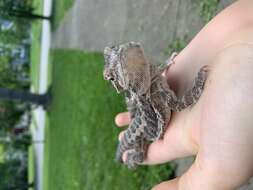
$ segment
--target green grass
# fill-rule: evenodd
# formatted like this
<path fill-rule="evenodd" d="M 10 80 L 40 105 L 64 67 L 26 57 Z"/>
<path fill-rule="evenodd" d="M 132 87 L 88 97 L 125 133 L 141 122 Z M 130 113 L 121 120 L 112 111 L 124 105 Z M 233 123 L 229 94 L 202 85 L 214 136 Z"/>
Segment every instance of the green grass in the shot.
<path fill-rule="evenodd" d="M 177 38 L 169 44 L 167 48 L 166 48 L 164 52 L 166 55 L 170 55 L 174 52 L 180 52 L 187 44 L 187 38 L 186 36 L 183 38 Z"/>
<path fill-rule="evenodd" d="M 60 21 L 64 18 L 65 14 L 69 8 L 71 8 L 74 2 L 74 0 L 55 0 L 57 1 L 53 1 L 53 24 L 52 29 L 55 30 L 56 30 L 56 29 L 59 25 Z"/>
<path fill-rule="evenodd" d="M 115 93 L 110 84 L 106 83 L 102 78 L 103 58 L 101 54 L 95 53 L 85 53 L 76 50 L 55 50 L 53 53 L 53 68 L 52 85 L 53 103 L 50 109 L 49 116 L 50 122 L 46 129 L 45 157 L 46 163 L 44 190 L 60 190 L 64 189 L 73 190 L 99 190 L 97 189 L 106 190 L 123 190 L 127 189 L 136 190 L 146 190 L 158 183 L 169 178 L 172 173 L 172 166 L 168 164 L 161 166 L 154 166 L 150 167 L 144 166 L 140 167 L 137 171 L 129 171 L 126 167 L 119 164 L 114 161 L 115 152 L 119 130 L 115 126 L 114 121 L 114 117 L 117 113 L 125 110 L 125 105 L 122 97 Z"/>
<path fill-rule="evenodd" d="M 34 181 L 34 175 L 35 177 L 34 173 L 35 171 L 34 156 L 34 148 L 32 144 L 30 147 L 29 145 L 28 154 L 28 182 L 31 183 Z M 31 190 L 34 188 L 29 188 L 29 190 Z"/>
<path fill-rule="evenodd" d="M 32 86 L 36 93 L 38 91 L 39 85 L 39 74 L 40 68 L 39 70 L 40 61 L 41 43 L 41 36 L 42 24 L 41 20 L 36 20 L 32 22 L 32 37 L 30 55 L 31 67 L 30 71 L 31 75 Z M 34 12 L 37 14 L 42 14 L 43 10 L 43 1 L 41 0 L 34 0 L 33 2 Z"/>
<path fill-rule="evenodd" d="M 3 157 L 4 151 L 4 147 L 1 143 L 0 146 L 0 163 L 3 163 L 4 161 L 4 155 Z"/>
<path fill-rule="evenodd" d="M 219 0 L 200 0 L 199 3 L 199 12 L 201 17 L 205 23 L 206 23 L 211 20 L 217 11 Z"/>
<path fill-rule="evenodd" d="M 49 133 L 48 135 L 50 125 L 50 121 L 47 113 L 46 115 L 46 120 L 45 120 L 46 122 L 45 129 L 46 143 L 44 143 L 44 151 L 45 149 L 44 153 L 43 168 L 43 190 L 46 190 L 50 188 L 48 188 L 49 182 L 48 184 L 49 175 L 48 177 L 49 169 L 49 137 L 48 139 Z"/>

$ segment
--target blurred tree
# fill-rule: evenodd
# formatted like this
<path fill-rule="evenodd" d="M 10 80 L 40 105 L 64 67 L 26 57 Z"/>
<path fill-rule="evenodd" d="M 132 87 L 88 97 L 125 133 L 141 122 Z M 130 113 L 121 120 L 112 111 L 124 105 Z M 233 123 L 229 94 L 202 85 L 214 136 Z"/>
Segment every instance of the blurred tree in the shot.
<path fill-rule="evenodd" d="M 33 187 L 33 183 L 29 184 L 27 182 L 27 171 L 25 170 L 19 170 L 20 166 L 20 162 L 18 159 L 14 159 L 12 160 L 5 160 L 5 162 L 4 163 L 0 163 L 0 173 L 1 177 L 0 184 L 0 190 L 26 190 L 30 187 Z"/>
<path fill-rule="evenodd" d="M 30 81 L 28 80 L 21 80 L 18 78 L 21 73 L 24 72 L 29 72 L 20 70 L 16 71 L 12 68 L 11 67 L 11 60 L 13 60 L 13 57 L 9 56 L 0 56 L 0 86 L 3 86 L 7 88 L 14 89 L 23 90 L 27 90 L 29 89 Z"/>
<path fill-rule="evenodd" d="M 22 150 L 26 151 L 31 143 L 32 143 L 32 138 L 31 134 L 27 132 L 24 132 L 20 134 L 14 136 L 12 140 L 13 141 L 12 144 L 13 148 L 16 149 Z"/>
<path fill-rule="evenodd" d="M 31 93 L 29 91 L 30 82 L 27 76 L 28 80 L 24 80 L 23 73 L 29 76 L 29 71 L 30 59 L 29 57 L 31 37 L 31 21 L 35 19 L 50 19 L 50 17 L 45 17 L 41 15 L 34 14 L 34 10 L 32 7 L 33 0 L 0 0 L 0 88 L 0 114 L 0 143 L 2 147 L 3 160 L 0 164 L 0 190 L 26 190 L 34 184 L 27 184 L 27 150 L 32 141 L 31 135 L 26 128 L 30 123 L 26 123 L 23 128 L 18 125 L 25 112 L 31 108 L 30 104 L 41 105 L 46 108 L 50 101 L 50 97 L 47 93 L 42 95 Z"/>
<path fill-rule="evenodd" d="M 4 88 L 0 88 L 0 99 L 15 101 L 18 101 L 30 104 L 33 104 L 42 106 L 45 108 L 50 105 L 51 99 L 51 98 L 49 94 L 48 93 L 42 94 L 36 94 L 24 91 L 12 89 Z"/>
<path fill-rule="evenodd" d="M 1 10 L 0 14 L 4 17 L 8 18 L 9 17 L 23 18 L 30 19 L 45 19 L 50 20 L 51 18 L 51 16 L 46 16 L 40 15 L 33 13 L 33 9 L 31 1 L 18 0 L 12 1 L 14 0 L 1 0 L 0 5 L 0 10 Z"/>
<path fill-rule="evenodd" d="M 23 111 L 17 109 L 15 103 L 9 101 L 3 102 L 5 101 L 1 101 L 1 106 L 0 123 L 0 127 L 2 131 L 3 137 L 7 136 L 7 135 L 15 126 L 15 125 L 19 120 L 19 119 L 23 113 Z"/>

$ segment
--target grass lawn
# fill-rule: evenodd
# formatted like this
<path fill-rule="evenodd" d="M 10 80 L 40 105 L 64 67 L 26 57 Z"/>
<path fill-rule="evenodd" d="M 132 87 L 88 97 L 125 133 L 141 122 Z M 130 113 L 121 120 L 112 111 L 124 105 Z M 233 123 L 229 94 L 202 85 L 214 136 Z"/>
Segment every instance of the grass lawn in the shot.
<path fill-rule="evenodd" d="M 0 163 L 3 163 L 4 161 L 3 152 L 4 154 L 4 148 L 2 144 L 0 144 Z"/>
<path fill-rule="evenodd" d="M 40 20 L 36 20 L 32 22 L 32 30 L 31 34 L 32 34 L 31 48 L 30 53 L 31 67 L 30 71 L 31 75 L 32 86 L 35 92 L 37 92 L 39 87 L 39 71 L 40 71 L 39 67 L 40 63 L 41 39 L 42 21 Z M 42 14 L 43 10 L 43 1 L 41 0 L 35 0 L 33 1 L 33 5 L 36 14 Z"/>
<path fill-rule="evenodd" d="M 95 53 L 83 53 L 82 51 L 68 50 L 55 50 L 53 53 L 53 68 L 52 85 L 53 103 L 49 112 L 49 124 L 46 131 L 45 157 L 46 163 L 44 190 L 60 190 L 64 189 L 71 190 L 96 190 L 100 189 L 109 190 L 129 189 L 134 190 L 145 190 L 157 183 L 168 178 L 172 173 L 172 169 L 170 165 L 156 166 L 150 167 L 144 166 L 135 171 L 130 171 L 123 166 L 114 161 L 115 150 L 119 131 L 115 126 L 114 121 L 115 114 L 125 110 L 125 105 L 122 97 L 116 94 L 109 84 L 103 80 L 102 76 L 103 62 L 103 58 L 101 54 Z"/>
<path fill-rule="evenodd" d="M 35 177 L 34 173 L 35 171 L 34 156 L 34 149 L 33 145 L 31 145 L 28 150 L 28 182 L 30 183 L 34 182 L 34 175 Z M 34 188 L 29 188 L 29 190 L 31 190 Z"/>

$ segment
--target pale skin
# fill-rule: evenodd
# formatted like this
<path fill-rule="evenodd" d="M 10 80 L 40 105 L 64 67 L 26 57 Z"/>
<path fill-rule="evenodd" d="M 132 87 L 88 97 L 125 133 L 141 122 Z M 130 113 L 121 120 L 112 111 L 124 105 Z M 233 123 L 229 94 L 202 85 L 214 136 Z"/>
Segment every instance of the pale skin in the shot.
<path fill-rule="evenodd" d="M 253 0 L 240 0 L 224 10 L 202 29 L 183 51 L 181 51 L 175 59 L 175 64 L 171 66 L 166 75 L 168 82 L 178 95 L 182 95 L 185 90 L 190 88 L 193 80 L 200 67 L 206 65 L 210 65 L 210 72 L 206 83 L 204 92 L 198 102 L 192 107 L 178 113 L 174 113 L 168 127 L 163 140 L 159 140 L 153 143 L 149 147 L 145 164 L 158 164 L 167 162 L 175 159 L 192 155 L 196 155 L 196 160 L 187 172 L 181 176 L 173 180 L 164 182 L 154 187 L 152 190 L 235 190 L 253 176 Z M 119 126 L 124 126 L 128 124 L 130 120 L 128 113 L 121 113 L 116 116 L 116 124 Z"/>

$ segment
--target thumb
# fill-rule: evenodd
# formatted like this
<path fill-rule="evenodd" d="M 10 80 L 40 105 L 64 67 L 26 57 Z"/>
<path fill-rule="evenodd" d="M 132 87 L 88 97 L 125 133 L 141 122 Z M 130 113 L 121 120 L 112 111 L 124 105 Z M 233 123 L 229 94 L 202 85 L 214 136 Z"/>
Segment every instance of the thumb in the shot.
<path fill-rule="evenodd" d="M 207 190 L 216 189 L 214 188 L 209 188 L 213 186 L 204 174 L 204 171 L 200 171 L 202 170 L 198 167 L 197 166 L 196 162 L 195 162 L 186 173 L 179 177 L 169 181 L 163 182 L 160 184 L 154 187 L 152 190 L 203 190 L 203 189 Z"/>
<path fill-rule="evenodd" d="M 177 186 L 179 178 L 175 178 L 175 179 L 165 182 L 162 183 L 152 188 L 152 190 L 178 190 Z"/>
<path fill-rule="evenodd" d="M 172 180 L 164 182 L 152 188 L 154 189 L 151 190 L 204 190 L 211 190 L 224 189 L 228 189 L 225 184 L 224 178 L 217 177 L 219 173 L 217 175 L 217 173 L 206 168 L 202 166 L 197 162 L 199 161 L 195 161 L 188 171 L 181 176 Z"/>

